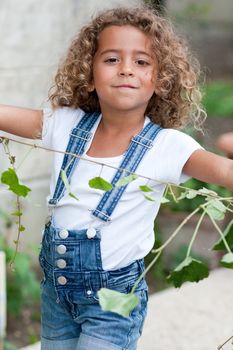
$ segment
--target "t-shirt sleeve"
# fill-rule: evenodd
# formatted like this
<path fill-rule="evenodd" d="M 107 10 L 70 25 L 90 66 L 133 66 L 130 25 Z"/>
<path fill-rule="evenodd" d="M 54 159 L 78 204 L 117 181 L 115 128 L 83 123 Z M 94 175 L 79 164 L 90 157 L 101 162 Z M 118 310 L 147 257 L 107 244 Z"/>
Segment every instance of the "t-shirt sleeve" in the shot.
<path fill-rule="evenodd" d="M 160 166 L 156 168 L 156 173 L 155 178 L 161 181 L 169 183 L 179 184 L 187 181 L 190 177 L 183 173 L 183 168 L 185 164 L 194 151 L 204 148 L 199 143 L 188 135 L 180 131 L 172 129 L 163 129 L 158 136 L 156 151 L 157 155 L 160 160 Z"/>
<path fill-rule="evenodd" d="M 68 138 L 69 136 L 70 131 L 80 120 L 84 112 L 80 109 L 74 109 L 67 107 L 59 108 L 53 110 L 50 108 L 45 108 L 43 111 L 43 116 L 42 139 L 42 143 L 44 147 L 55 149 L 59 149 L 59 140 L 62 138 Z"/>
<path fill-rule="evenodd" d="M 55 118 L 54 117 L 54 113 L 52 109 L 50 108 L 44 108 L 43 111 L 43 118 L 42 137 L 42 142 L 43 146 L 48 147 L 48 148 L 52 147 L 52 131 L 54 127 L 54 122 Z"/>

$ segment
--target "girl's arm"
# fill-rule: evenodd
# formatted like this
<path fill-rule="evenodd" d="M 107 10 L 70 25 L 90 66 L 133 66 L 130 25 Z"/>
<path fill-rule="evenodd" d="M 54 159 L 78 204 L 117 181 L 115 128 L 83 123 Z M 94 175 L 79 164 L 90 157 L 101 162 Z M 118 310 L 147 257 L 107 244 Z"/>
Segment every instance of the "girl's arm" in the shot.
<path fill-rule="evenodd" d="M 41 138 L 42 124 L 42 120 L 43 114 L 42 110 L 38 110 L 25 108 L 14 107 L 5 105 L 0 105 L 0 130 L 17 135 L 22 137 L 29 138 Z"/>
<path fill-rule="evenodd" d="M 230 158 L 233 158 L 233 132 L 229 132 L 221 135 L 217 140 L 216 145 L 219 149 L 228 154 Z"/>
<path fill-rule="evenodd" d="M 228 188 L 233 190 L 233 160 L 228 159 L 207 151 L 203 150 L 198 150 L 193 153 L 185 164 L 183 169 L 184 173 L 192 177 L 205 182 L 217 184 Z"/>

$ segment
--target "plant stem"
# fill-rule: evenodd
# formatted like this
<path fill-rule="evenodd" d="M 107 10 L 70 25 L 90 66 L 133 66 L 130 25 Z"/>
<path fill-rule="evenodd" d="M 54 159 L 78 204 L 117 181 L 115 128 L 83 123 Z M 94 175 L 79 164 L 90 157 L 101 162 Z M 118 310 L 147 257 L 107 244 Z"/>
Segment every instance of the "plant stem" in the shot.
<path fill-rule="evenodd" d="M 14 255 L 11 262 L 10 261 L 10 266 L 12 267 L 14 263 L 16 256 L 18 252 L 19 244 L 20 235 L 21 231 L 20 232 L 21 226 L 21 215 L 18 216 L 17 234 L 17 238 L 15 242 L 16 248 L 14 254 Z M 16 199 L 17 207 L 17 211 L 19 212 L 21 211 L 21 207 L 19 197 L 18 195 Z"/>
<path fill-rule="evenodd" d="M 229 341 L 233 339 L 233 336 L 232 336 L 226 340 L 222 345 L 218 346 L 218 350 L 221 350 L 225 344 L 229 342 Z"/>
<path fill-rule="evenodd" d="M 15 170 L 18 171 L 26 159 L 34 148 L 35 147 L 31 147 L 26 154 L 18 166 Z"/>
<path fill-rule="evenodd" d="M 154 258 L 150 263 L 139 277 L 137 281 L 135 283 L 130 293 L 131 294 L 133 294 L 137 287 L 140 282 L 146 274 L 155 263 L 158 259 L 162 252 L 161 250 Z"/>
<path fill-rule="evenodd" d="M 170 185 L 169 183 L 168 188 L 173 199 L 175 203 L 178 203 L 178 201 L 176 197 L 172 188 L 171 183 Z"/>
<path fill-rule="evenodd" d="M 152 250 L 153 253 L 157 253 L 161 251 L 172 241 L 182 228 L 188 221 L 191 217 L 195 215 L 200 209 L 200 207 L 197 208 L 181 222 L 181 223 L 172 234 L 163 245 L 158 248 L 154 250 Z"/>
<path fill-rule="evenodd" d="M 195 229 L 194 233 L 188 247 L 186 257 L 189 257 L 190 255 L 191 249 L 194 242 L 196 238 L 197 234 L 199 230 L 199 228 L 204 217 L 206 213 L 206 211 L 204 210 L 200 217 L 196 226 Z"/>
<path fill-rule="evenodd" d="M 226 249 L 229 252 L 227 253 L 232 253 L 232 252 L 226 240 L 222 231 L 219 227 L 216 222 L 212 217 L 212 216 L 207 213 L 214 226 L 219 233 L 221 237 Z"/>

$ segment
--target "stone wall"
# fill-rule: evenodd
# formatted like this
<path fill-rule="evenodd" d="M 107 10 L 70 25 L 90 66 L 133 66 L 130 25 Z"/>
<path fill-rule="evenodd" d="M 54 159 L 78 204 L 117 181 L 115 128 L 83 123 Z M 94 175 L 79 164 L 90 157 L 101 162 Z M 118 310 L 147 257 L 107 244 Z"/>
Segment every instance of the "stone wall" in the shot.
<path fill-rule="evenodd" d="M 53 75 L 59 61 L 64 54 L 73 36 L 86 21 L 99 10 L 109 7 L 126 4 L 124 0 L 88 0 L 84 1 L 72 0 L 25 0 L 21 1 L 9 0 L 0 0 L 0 40 L 1 44 L 0 67 L 0 89 L 1 103 L 36 108 L 41 108 L 47 105 L 47 93 L 52 81 Z M 32 150 L 30 154 L 19 169 L 19 178 L 33 190 L 29 199 L 23 202 L 24 215 L 22 220 L 26 229 L 21 238 L 21 249 L 31 251 L 31 244 L 38 246 L 41 236 L 41 230 L 47 213 L 45 205 L 45 199 L 49 189 L 49 182 L 51 155 L 41 150 Z M 1 186 L 0 191 L 0 208 L 12 213 L 14 197 L 9 195 Z M 21 146 L 12 143 L 10 147 L 12 152 L 16 157 L 18 166 L 24 158 L 28 150 L 27 146 Z M 0 148 L 0 173 L 9 166 L 7 159 Z M 11 243 L 15 237 L 15 231 L 7 232 Z M 126 5 L 134 5 L 140 2 L 136 0 L 129 0 Z M 0 232 L 3 232 L 3 224 L 0 220 Z"/>
<path fill-rule="evenodd" d="M 220 1 L 216 0 L 203 0 L 199 1 L 181 0 L 177 1 L 171 0 L 166 1 L 169 16 L 173 19 L 173 21 L 180 32 L 185 34 L 191 44 L 192 49 L 194 53 L 199 59 L 201 64 L 202 70 L 206 77 L 211 79 L 216 78 L 233 79 L 233 47 L 232 43 L 233 21 L 233 2 L 230 0 L 224 0 Z"/>

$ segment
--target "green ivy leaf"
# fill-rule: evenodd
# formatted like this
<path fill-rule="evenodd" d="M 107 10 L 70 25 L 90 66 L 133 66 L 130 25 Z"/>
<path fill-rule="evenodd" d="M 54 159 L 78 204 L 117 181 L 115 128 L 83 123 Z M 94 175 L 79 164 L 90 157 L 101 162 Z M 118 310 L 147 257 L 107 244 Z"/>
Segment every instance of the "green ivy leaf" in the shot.
<path fill-rule="evenodd" d="M 181 286 L 184 282 L 188 281 L 193 282 L 197 282 L 205 278 L 209 275 L 208 267 L 200 261 L 195 259 L 191 257 L 186 257 L 175 269 L 167 278 L 168 282 L 171 282 L 176 288 Z"/>
<path fill-rule="evenodd" d="M 166 198 L 165 197 L 157 198 L 153 196 L 149 195 L 144 195 L 145 199 L 149 200 L 150 201 L 156 201 L 160 203 L 166 203 L 170 201 Z"/>
<path fill-rule="evenodd" d="M 224 255 L 220 261 L 220 264 L 225 267 L 228 268 L 229 268 L 233 269 L 233 253 L 231 252 L 232 253 L 228 253 Z"/>
<path fill-rule="evenodd" d="M 186 195 L 187 200 L 188 199 L 192 199 L 196 197 L 197 195 L 197 191 L 193 190 L 189 190 Z"/>
<path fill-rule="evenodd" d="M 138 177 L 138 175 L 132 174 L 130 175 L 125 177 L 117 181 L 117 184 L 116 182 L 115 187 L 119 187 L 124 186 L 137 179 Z"/>
<path fill-rule="evenodd" d="M 21 232 L 25 231 L 25 227 L 22 225 L 20 225 L 19 230 Z"/>
<path fill-rule="evenodd" d="M 69 181 L 67 177 L 66 171 L 65 170 L 61 170 L 61 177 L 67 191 L 68 192 L 70 192 L 70 185 Z"/>
<path fill-rule="evenodd" d="M 203 187 L 203 188 L 198 190 L 198 193 L 205 196 L 218 197 L 218 195 L 215 191 L 207 189 L 208 188 Z"/>
<path fill-rule="evenodd" d="M 220 211 L 224 213 L 225 213 L 227 209 L 226 207 L 220 200 L 216 199 L 211 201 L 211 205 Z"/>
<path fill-rule="evenodd" d="M 233 248 L 233 220 L 230 220 L 232 221 L 228 224 L 223 233 L 223 235 L 230 248 Z M 211 249 L 214 250 L 226 250 L 226 248 L 222 239 L 221 237 L 213 246 Z"/>
<path fill-rule="evenodd" d="M 222 202 L 216 199 L 215 199 L 211 201 L 210 202 L 206 207 L 206 211 L 213 219 L 218 220 L 222 220 L 224 219 L 227 208 L 225 206 Z"/>
<path fill-rule="evenodd" d="M 65 170 L 61 170 L 61 177 L 67 191 L 69 196 L 72 198 L 76 199 L 78 202 L 79 200 L 71 191 L 69 181 L 67 177 L 66 171 Z"/>
<path fill-rule="evenodd" d="M 163 197 L 161 199 L 160 197 L 160 201 L 159 199 L 160 203 L 163 203 L 161 204 L 166 203 L 170 202 L 170 200 L 166 199 L 168 198 Z"/>
<path fill-rule="evenodd" d="M 1 182 L 9 186 L 9 190 L 16 194 L 18 196 L 26 197 L 29 191 L 30 193 L 31 189 L 26 186 L 19 184 L 18 176 L 17 175 L 14 169 L 10 168 L 9 169 L 3 172 L 1 176 Z"/>
<path fill-rule="evenodd" d="M 103 179 L 104 178 L 98 177 L 96 177 L 90 180 L 89 181 L 89 186 L 92 188 L 99 189 L 104 191 L 108 191 L 113 189 L 113 188 L 112 184 Z"/>
<path fill-rule="evenodd" d="M 150 195 L 144 195 L 145 199 L 149 200 L 150 201 L 156 201 L 156 198 Z"/>
<path fill-rule="evenodd" d="M 101 288 L 98 292 L 99 302 L 101 306 L 101 308 L 105 311 L 109 311 L 114 312 L 124 317 L 128 317 L 131 311 L 135 308 L 138 303 L 138 297 L 134 294 L 125 294 L 105 288 Z"/>
<path fill-rule="evenodd" d="M 79 201 L 79 199 L 76 195 L 75 197 L 75 194 L 74 194 L 70 192 L 69 191 L 69 196 L 74 199 L 78 201 Z"/>
<path fill-rule="evenodd" d="M 189 189 L 191 190 L 189 190 L 185 191 L 181 193 L 181 194 L 177 200 L 181 200 L 185 198 L 190 199 L 192 199 L 196 197 L 198 193 L 196 190 Z"/>
<path fill-rule="evenodd" d="M 10 214 L 13 216 L 15 216 L 19 217 L 23 215 L 23 213 L 19 211 L 17 211 Z"/>
<path fill-rule="evenodd" d="M 139 185 L 139 189 L 143 192 L 154 192 L 154 188 L 153 190 L 151 187 L 144 185 L 140 186 Z"/>

